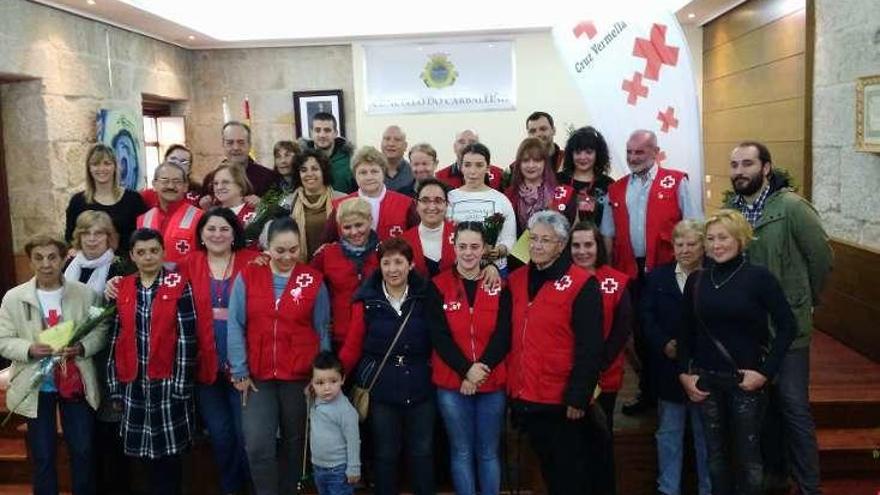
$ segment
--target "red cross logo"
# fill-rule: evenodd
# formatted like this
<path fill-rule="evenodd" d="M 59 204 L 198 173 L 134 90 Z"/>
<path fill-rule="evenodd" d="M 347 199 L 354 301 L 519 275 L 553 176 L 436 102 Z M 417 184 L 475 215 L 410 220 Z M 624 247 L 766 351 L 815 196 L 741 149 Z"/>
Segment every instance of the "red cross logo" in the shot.
<path fill-rule="evenodd" d="M 243 224 L 247 224 L 254 220 L 255 216 L 256 218 L 256 214 L 254 211 L 250 211 L 252 212 L 249 212 L 243 216 L 242 221 Z"/>
<path fill-rule="evenodd" d="M 494 181 L 495 179 L 495 175 L 493 171 L 491 170 L 489 170 L 487 174 L 488 178 L 490 181 Z"/>
<path fill-rule="evenodd" d="M 566 190 L 565 188 L 561 186 L 557 186 L 555 190 L 554 195 L 555 199 L 560 200 L 564 199 L 566 196 Z"/>
<path fill-rule="evenodd" d="M 675 186 L 675 182 L 676 182 L 674 177 L 670 175 L 666 175 L 660 182 L 660 186 L 666 189 L 670 189 Z"/>
<path fill-rule="evenodd" d="M 170 273 L 164 277 L 163 282 L 164 285 L 170 288 L 176 287 L 180 283 L 182 279 L 180 275 L 176 273 Z"/>
<path fill-rule="evenodd" d="M 565 275 L 557 280 L 554 284 L 555 288 L 559 291 L 563 291 L 572 285 L 572 280 L 569 275 Z"/>
<path fill-rule="evenodd" d="M 448 238 L 448 242 L 450 245 L 454 245 L 455 233 L 453 232 L 449 234 Z"/>
<path fill-rule="evenodd" d="M 641 73 L 635 71 L 632 80 L 623 79 L 622 90 L 628 93 L 627 99 L 627 103 L 631 105 L 636 105 L 639 96 L 644 98 L 648 96 L 649 91 L 648 87 L 644 86 L 642 82 L 643 77 Z"/>
<path fill-rule="evenodd" d="M 597 33 L 594 23 L 591 21 L 582 21 L 573 28 L 573 33 L 576 38 L 580 38 L 582 35 L 586 35 L 590 39 L 594 38 Z"/>
<path fill-rule="evenodd" d="M 633 53 L 634 56 L 641 57 L 646 59 L 646 66 L 644 72 L 645 78 L 655 81 L 659 80 L 659 75 L 662 65 L 677 66 L 679 48 L 666 44 L 665 38 L 667 26 L 659 24 L 653 24 L 650 34 L 650 41 L 643 38 L 636 38 Z"/>
<path fill-rule="evenodd" d="M 310 286 L 314 280 L 310 273 L 304 273 L 297 276 L 295 281 L 298 287 L 304 288 Z"/>
<path fill-rule="evenodd" d="M 657 119 L 661 121 L 661 132 L 668 133 L 670 127 L 677 128 L 679 123 L 678 119 L 674 115 L 675 110 L 670 106 L 668 106 L 665 112 L 658 110 Z"/>
<path fill-rule="evenodd" d="M 490 288 L 484 285 L 484 289 L 486 293 L 490 296 L 495 296 L 499 294 L 501 290 L 500 284 L 496 284 L 496 285 Z"/>
<path fill-rule="evenodd" d="M 601 282 L 600 287 L 603 292 L 607 294 L 611 294 L 615 293 L 618 289 L 619 285 L 615 279 L 608 277 L 610 278 L 606 278 Z"/>
<path fill-rule="evenodd" d="M 199 194 L 195 192 L 189 191 L 191 192 L 187 192 L 186 197 L 187 200 L 193 202 L 198 202 L 199 198 Z"/>
<path fill-rule="evenodd" d="M 190 245 L 188 241 L 184 239 L 181 239 L 176 243 L 175 247 L 177 251 L 181 254 L 186 254 L 188 253 L 190 249 Z"/>
<path fill-rule="evenodd" d="M 443 306 L 444 310 L 449 311 L 456 311 L 460 309 L 461 305 L 459 302 L 455 301 L 456 302 L 446 303 Z"/>
<path fill-rule="evenodd" d="M 403 229 L 400 225 L 395 225 L 390 228 L 389 231 L 390 236 L 395 237 L 399 236 L 403 233 Z"/>

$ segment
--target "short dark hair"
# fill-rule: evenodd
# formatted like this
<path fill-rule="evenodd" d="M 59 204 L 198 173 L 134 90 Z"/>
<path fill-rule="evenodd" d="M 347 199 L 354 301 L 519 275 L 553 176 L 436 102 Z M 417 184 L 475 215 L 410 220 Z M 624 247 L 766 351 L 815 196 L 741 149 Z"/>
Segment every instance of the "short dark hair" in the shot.
<path fill-rule="evenodd" d="M 757 149 L 758 153 L 758 157 L 762 164 L 772 163 L 772 159 L 771 154 L 767 146 L 761 142 L 755 141 L 743 141 L 737 145 L 737 148 L 749 147 L 753 147 Z"/>
<path fill-rule="evenodd" d="M 24 247 L 27 257 L 30 258 L 32 252 L 36 247 L 52 246 L 56 247 L 60 256 L 62 257 L 66 256 L 68 247 L 65 242 L 55 237 L 43 234 L 41 234 L 33 237 L 26 243 Z"/>
<path fill-rule="evenodd" d="M 465 154 L 478 154 L 482 156 L 486 159 L 487 164 L 490 164 L 491 160 L 491 155 L 489 149 L 482 143 L 477 142 L 468 145 L 463 149 L 461 155 L 463 159 Z"/>
<path fill-rule="evenodd" d="M 219 217 L 225 220 L 229 224 L 232 229 L 233 235 L 232 250 L 236 251 L 245 247 L 246 241 L 244 230 L 236 215 L 231 209 L 218 206 L 209 209 L 200 219 L 197 224 L 196 229 L 198 240 L 197 245 L 199 250 L 204 250 L 207 248 L 201 238 L 203 230 L 209 220 L 213 217 Z"/>
<path fill-rule="evenodd" d="M 448 199 L 449 186 L 442 181 L 434 177 L 430 177 L 420 182 L 417 183 L 415 192 L 417 199 L 420 195 L 421 191 L 426 187 L 431 186 L 435 186 L 440 188 L 443 192 L 444 198 Z"/>
<path fill-rule="evenodd" d="M 168 156 L 175 151 L 180 150 L 186 151 L 192 158 L 192 152 L 189 148 L 182 144 L 173 144 L 168 147 L 163 157 L 163 161 L 167 160 Z"/>
<path fill-rule="evenodd" d="M 294 220 L 289 216 L 283 216 L 272 221 L 269 225 L 267 235 L 267 243 L 270 243 L 274 239 L 276 235 L 283 233 L 291 232 L 299 236 L 300 233 L 299 228 Z"/>
<path fill-rule="evenodd" d="M 609 152 L 607 144 L 603 136 L 598 130 L 591 126 L 578 128 L 569 138 L 565 146 L 562 174 L 570 179 L 574 174 L 574 160 L 573 155 L 577 152 L 588 150 L 595 151 L 596 155 L 594 167 L 594 173 L 597 178 L 601 175 L 607 175 L 610 164 Z"/>
<path fill-rule="evenodd" d="M 466 231 L 478 233 L 481 237 L 484 243 L 486 243 L 486 236 L 485 227 L 483 222 L 475 221 L 462 221 L 456 224 L 454 235 L 454 239 L 457 241 L 459 234 Z"/>
<path fill-rule="evenodd" d="M 377 249 L 377 255 L 379 260 L 388 255 L 395 254 L 399 254 L 403 256 L 411 263 L 414 257 L 412 248 L 409 243 L 400 237 L 392 237 L 380 243 Z"/>
<path fill-rule="evenodd" d="M 149 228 L 139 228 L 132 233 L 129 240 L 130 249 L 134 249 L 135 244 L 138 242 L 144 242 L 152 240 L 157 240 L 159 244 L 163 246 L 164 250 L 164 240 L 162 234 L 157 230 Z"/>
<path fill-rule="evenodd" d="M 312 370 L 335 370 L 344 376 L 344 366 L 340 359 L 331 351 L 322 351 L 317 354 L 312 363 Z"/>
<path fill-rule="evenodd" d="M 529 122 L 538 120 L 543 117 L 547 119 L 551 127 L 555 129 L 554 119 L 549 113 L 541 111 L 535 111 L 528 116 L 526 120 L 526 127 Z"/>
<path fill-rule="evenodd" d="M 571 242 L 573 239 L 573 234 L 578 231 L 589 231 L 593 233 L 597 246 L 596 268 L 600 267 L 608 263 L 608 257 L 603 240 L 603 238 L 597 225 L 593 221 L 587 220 L 581 220 L 574 224 L 571 230 L 569 249 L 569 253 L 571 248 Z"/>
<path fill-rule="evenodd" d="M 221 137 L 225 130 L 229 127 L 233 126 L 237 126 L 241 127 L 247 132 L 248 142 L 251 142 L 251 131 L 250 126 L 244 123 L 239 121 L 232 120 L 225 123 L 222 128 L 221 133 Z"/>
<path fill-rule="evenodd" d="M 317 149 L 311 148 L 307 148 L 296 154 L 292 164 L 293 168 L 292 185 L 294 189 L 302 186 L 302 182 L 299 170 L 310 158 L 314 158 L 317 162 L 321 170 L 323 183 L 326 187 L 332 184 L 332 169 L 328 158 L 324 153 Z"/>
<path fill-rule="evenodd" d="M 333 128 L 338 131 L 338 125 L 336 117 L 332 113 L 326 112 L 319 112 L 314 115 L 310 123 L 310 129 L 313 128 L 314 121 L 318 120 L 323 121 L 331 121 L 333 124 Z"/>

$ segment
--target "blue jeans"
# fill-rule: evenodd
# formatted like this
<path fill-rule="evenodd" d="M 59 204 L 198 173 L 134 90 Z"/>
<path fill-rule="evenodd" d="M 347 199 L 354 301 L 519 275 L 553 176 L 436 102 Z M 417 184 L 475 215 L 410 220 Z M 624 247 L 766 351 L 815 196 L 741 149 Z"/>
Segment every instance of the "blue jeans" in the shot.
<path fill-rule="evenodd" d="M 348 483 L 346 473 L 346 463 L 341 465 L 329 468 L 322 467 L 313 465 L 313 469 L 314 483 L 319 495 L 353 495 L 353 486 Z"/>
<path fill-rule="evenodd" d="M 220 485 L 223 493 L 230 493 L 242 490 L 250 479 L 242 429 L 241 400 L 240 394 L 223 376 L 219 376 L 212 385 L 201 385 L 197 387 L 199 409 L 209 433 L 215 460 L 220 476 Z"/>
<path fill-rule="evenodd" d="M 480 393 L 470 396 L 464 395 L 457 391 L 445 389 L 437 389 L 438 408 L 445 424 L 450 444 L 451 469 L 454 487 L 457 495 L 473 495 L 477 494 L 476 483 L 478 477 L 481 495 L 497 495 L 500 490 L 501 467 L 499 457 L 499 444 L 504 416 L 506 398 L 503 391 Z"/>
<path fill-rule="evenodd" d="M 699 495 L 711 495 L 711 485 L 708 467 L 708 456 L 702 423 L 697 406 L 690 402 L 681 403 L 663 400 L 658 402 L 658 428 L 655 434 L 657 444 L 659 473 L 657 483 L 659 492 L 668 495 L 679 495 L 681 479 L 685 425 L 689 415 L 692 430 L 698 477 Z"/>
<path fill-rule="evenodd" d="M 406 458 L 409 464 L 412 490 L 415 495 L 431 495 L 435 494 L 433 463 L 433 442 L 435 415 L 435 407 L 433 398 L 408 406 L 388 404 L 373 400 L 370 403 L 369 413 L 374 445 L 375 495 L 395 495 L 399 493 L 397 472 L 401 450 L 404 442 L 406 446 Z"/>
<path fill-rule="evenodd" d="M 33 494 L 38 495 L 58 495 L 58 479 L 56 465 L 56 406 L 60 409 L 62 429 L 70 457 L 72 491 L 74 495 L 90 495 L 95 493 L 95 472 L 93 442 L 95 427 L 95 419 L 94 412 L 85 400 L 70 401 L 60 400 L 56 392 L 39 392 L 37 418 L 27 420 L 27 440 L 33 465 Z"/>

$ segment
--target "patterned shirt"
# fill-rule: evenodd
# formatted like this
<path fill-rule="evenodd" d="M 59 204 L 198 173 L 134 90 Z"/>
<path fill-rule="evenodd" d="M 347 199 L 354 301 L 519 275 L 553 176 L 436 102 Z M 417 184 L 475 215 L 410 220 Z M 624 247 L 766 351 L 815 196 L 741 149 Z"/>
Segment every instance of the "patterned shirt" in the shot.
<path fill-rule="evenodd" d="M 769 196 L 770 190 L 769 184 L 764 186 L 764 188 L 756 200 L 750 205 L 741 194 L 736 196 L 733 204 L 743 215 L 753 228 L 761 217 L 767 197 Z"/>

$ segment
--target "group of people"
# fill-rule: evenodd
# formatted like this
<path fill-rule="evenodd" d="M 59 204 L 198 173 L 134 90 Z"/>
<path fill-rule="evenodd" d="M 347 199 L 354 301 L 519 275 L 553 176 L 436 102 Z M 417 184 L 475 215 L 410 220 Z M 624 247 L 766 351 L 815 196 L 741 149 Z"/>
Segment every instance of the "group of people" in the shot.
<path fill-rule="evenodd" d="M 701 494 L 760 493 L 764 482 L 763 453 L 787 459 L 802 493 L 819 493 L 817 449 L 807 397 L 810 318 L 831 263 L 831 252 L 815 211 L 774 172 L 768 148 L 757 142 L 743 142 L 731 151 L 732 200 L 727 208 L 703 221 L 698 199 L 689 197 L 687 174 L 659 165 L 657 137 L 646 129 L 633 132 L 626 144 L 627 176 L 611 179 L 608 145 L 595 127 L 575 129 L 563 148 L 556 146 L 553 116 L 537 111 L 526 119 L 527 133 L 507 171 L 492 163 L 490 151 L 473 130 L 460 131 L 453 144 L 457 161 L 438 171 L 437 151 L 427 142 L 410 147 L 400 126 L 386 128 L 379 147 L 355 148 L 338 134 L 332 114 L 315 115 L 310 140 L 277 142 L 272 170 L 250 159 L 250 128 L 235 121 L 224 125 L 221 139 L 226 158 L 200 185 L 191 179 L 193 153 L 183 145 L 170 147 L 148 190 L 122 190 L 112 149 L 98 144 L 87 154 L 85 190 L 70 198 L 65 241 L 37 235 L 24 246 L 35 277 L 5 294 L 0 311 L 0 354 L 18 369 L 6 397 L 27 420 L 36 494 L 57 493 L 55 430 L 57 407 L 70 453 L 73 493 L 129 493 L 131 458 L 147 465 L 152 493 L 178 493 L 182 478 L 182 457 L 200 426 L 208 431 L 223 493 L 292 494 L 310 471 L 320 494 L 352 493 L 355 484 L 370 484 L 378 494 L 399 494 L 401 453 L 408 464 L 408 484 L 416 494 L 435 493 L 435 429 L 444 424 L 453 484 L 457 494 L 499 494 L 502 485 L 501 438 L 508 423 L 526 433 L 549 494 L 614 493 L 613 420 L 629 340 L 634 340 L 633 367 L 639 371 L 640 396 L 623 409 L 633 415 L 658 404 L 658 493 L 680 494 L 685 424 L 690 418 Z M 82 322 L 103 296 L 116 301 L 113 321 L 58 349 L 42 342 L 39 334 L 63 321 Z M 768 400 L 782 421 L 786 451 L 761 434 Z M 54 373 L 40 375 L 45 358 L 54 356 L 80 373 L 76 379 Z M 280 199 L 283 213 L 260 226 L 260 202 Z M 352 388 L 370 395 L 356 410 L 345 396 Z M 529 252 L 511 254 L 523 235 Z"/>

